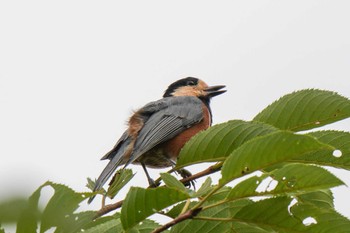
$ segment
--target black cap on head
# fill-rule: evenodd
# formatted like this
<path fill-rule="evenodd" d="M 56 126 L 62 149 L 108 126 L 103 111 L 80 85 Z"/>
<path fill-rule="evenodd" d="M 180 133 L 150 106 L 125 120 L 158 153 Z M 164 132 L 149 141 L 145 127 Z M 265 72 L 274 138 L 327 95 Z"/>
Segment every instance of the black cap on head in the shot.
<path fill-rule="evenodd" d="M 192 77 L 189 77 L 178 80 L 170 85 L 169 86 L 165 92 L 163 96 L 164 97 L 168 97 L 172 96 L 171 94 L 178 88 L 182 86 L 196 86 L 198 83 L 199 79 Z"/>

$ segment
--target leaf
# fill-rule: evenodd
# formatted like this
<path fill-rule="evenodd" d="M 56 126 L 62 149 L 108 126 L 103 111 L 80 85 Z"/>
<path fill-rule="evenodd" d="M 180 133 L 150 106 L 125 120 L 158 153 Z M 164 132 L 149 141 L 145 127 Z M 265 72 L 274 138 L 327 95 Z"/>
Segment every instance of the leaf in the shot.
<path fill-rule="evenodd" d="M 87 181 L 86 187 L 92 191 L 94 191 L 95 183 L 95 181 L 94 181 L 90 178 L 88 176 Z"/>
<path fill-rule="evenodd" d="M 334 148 L 324 144 L 322 144 L 312 137 L 303 135 L 297 135 L 286 131 L 282 131 L 259 137 L 244 144 L 232 153 L 225 161 L 221 170 L 222 176 L 219 183 L 224 184 L 230 182 L 230 181 L 243 175 L 255 171 L 283 162 L 310 152 L 321 150 L 333 150 Z"/>
<path fill-rule="evenodd" d="M 190 197 L 188 194 L 173 188 L 165 187 L 161 187 L 149 189 L 145 189 L 136 187 L 132 187 L 129 191 L 123 203 L 121 214 L 121 221 L 124 229 L 127 230 L 134 226 L 149 216 L 167 207 L 176 203 L 184 200 Z"/>
<path fill-rule="evenodd" d="M 244 180 L 237 184 L 229 191 L 227 195 L 224 199 L 233 200 L 241 198 L 259 196 L 264 194 L 256 192 L 258 188 L 265 179 L 271 178 L 268 173 L 265 174 L 260 175 L 262 176 L 254 176 Z"/>
<path fill-rule="evenodd" d="M 291 93 L 284 96 L 270 105 L 257 115 L 254 119 L 256 121 L 264 122 L 280 129 L 286 130 L 297 131 L 306 130 L 318 127 L 344 119 L 350 117 L 350 100 L 334 92 L 312 89 L 308 89 Z"/>
<path fill-rule="evenodd" d="M 84 212 L 76 213 L 65 216 L 66 217 L 63 224 L 58 225 L 55 232 L 56 233 L 62 232 L 63 233 L 73 233 L 80 232 L 82 228 L 83 229 L 90 223 L 92 222 L 94 217 L 96 216 L 96 212 L 94 211 L 86 211 Z"/>
<path fill-rule="evenodd" d="M 36 233 L 38 221 L 39 219 L 40 213 L 38 209 L 38 203 L 41 189 L 45 186 L 45 184 L 41 186 L 29 197 L 28 202 L 26 207 L 21 214 L 19 219 L 17 225 L 16 233 Z"/>
<path fill-rule="evenodd" d="M 192 137 L 190 141 L 186 143 L 180 153 L 176 166 L 178 168 L 197 163 L 217 161 L 223 160 L 234 150 L 244 143 L 255 137 L 268 134 L 277 130 L 274 127 L 260 122 L 247 122 L 239 120 L 233 120 L 226 123 L 215 125 L 207 130 L 203 131 Z"/>
<path fill-rule="evenodd" d="M 295 233 L 299 232 L 316 233 L 322 232 L 323 233 L 334 233 L 332 232 L 343 233 L 347 232 L 350 228 L 350 221 L 344 217 L 343 217 L 331 209 L 325 209 L 317 207 L 313 205 L 304 204 L 299 202 L 291 206 L 292 197 L 277 197 L 256 202 L 243 207 L 238 213 L 233 216 L 233 221 L 244 222 L 248 224 L 254 224 L 265 229 L 270 229 L 274 232 Z M 307 217 L 313 217 L 318 223 L 309 225 L 303 222 Z"/>
<path fill-rule="evenodd" d="M 25 208 L 21 214 L 17 224 L 17 233 L 36 233 L 38 223 L 41 223 L 40 232 L 44 232 L 51 227 L 57 227 L 57 232 L 64 228 L 66 233 L 69 229 L 74 229 L 75 226 L 79 227 L 84 225 L 84 224 L 92 219 L 93 211 L 77 214 L 72 214 L 79 206 L 80 202 L 92 195 L 92 193 L 78 193 L 64 185 L 47 182 L 42 185 L 31 195 Z M 51 197 L 42 214 L 38 211 L 38 203 L 41 191 L 45 186 L 50 186 L 55 190 L 54 195 Z"/>
<path fill-rule="evenodd" d="M 224 186 L 221 188 L 212 195 L 209 197 L 207 202 L 218 202 L 224 200 L 230 191 L 231 191 L 231 187 L 227 186 Z M 213 188 L 216 188 L 216 186 L 213 186 Z"/>
<path fill-rule="evenodd" d="M 273 178 L 279 182 L 273 192 L 282 193 L 288 190 L 290 191 L 292 190 L 297 191 L 294 193 L 303 192 L 314 191 L 322 189 L 326 189 L 336 187 L 345 184 L 341 180 L 325 169 L 317 166 L 313 166 L 301 164 L 288 164 L 282 168 L 275 171 L 271 173 Z"/>
<path fill-rule="evenodd" d="M 300 157 L 293 159 L 293 161 L 311 163 L 340 168 L 350 170 L 350 132 L 332 131 L 318 131 L 307 134 L 318 139 L 319 141 L 332 146 L 337 150 L 340 150 L 342 154 L 340 157 L 333 156 L 333 151 L 318 151 L 306 154 Z"/>
<path fill-rule="evenodd" d="M 121 169 L 117 171 L 114 176 L 107 191 L 107 196 L 108 196 L 112 199 L 116 196 L 119 191 L 133 178 L 134 174 L 133 174 L 131 169 Z"/>
<path fill-rule="evenodd" d="M 229 203 L 230 209 L 230 215 L 226 217 L 231 217 L 235 215 L 237 213 L 243 208 L 253 203 L 253 201 L 249 199 L 240 199 L 242 200 L 237 200 Z M 202 215 L 206 215 L 208 214 L 204 211 L 203 210 Z"/>
<path fill-rule="evenodd" d="M 128 232 L 136 233 L 149 233 L 153 231 L 155 229 L 161 226 L 160 225 L 154 221 L 147 219 L 143 221 L 139 224 L 131 229 L 132 230 L 127 232 L 130 233 Z M 163 231 L 165 233 L 170 231 Z"/>
<path fill-rule="evenodd" d="M 329 190 L 320 190 L 318 191 L 301 194 L 298 194 L 297 197 L 298 200 L 303 203 L 310 204 L 314 205 L 320 208 L 326 209 L 330 209 L 334 208 L 334 201 L 333 203 L 334 198 L 332 192 Z"/>
<path fill-rule="evenodd" d="M 52 227 L 57 226 L 65 225 L 66 218 L 70 215 L 79 207 L 79 203 L 83 201 L 86 197 L 82 193 L 78 193 L 66 186 L 61 184 L 56 184 L 48 181 L 45 185 L 51 186 L 55 190 L 54 194 L 49 201 L 45 208 L 41 219 L 41 223 L 40 232 L 42 233 Z"/>
<path fill-rule="evenodd" d="M 122 227 L 120 219 L 114 218 L 109 220 L 92 227 L 85 230 L 84 229 L 84 233 L 111 233 L 120 232 L 124 232 Z"/>
<path fill-rule="evenodd" d="M 183 202 L 182 202 L 178 204 L 177 204 L 170 209 L 170 210 L 165 213 L 165 215 L 171 218 L 175 218 L 180 215 L 186 203 L 186 201 L 185 201 Z M 197 201 L 193 201 L 189 203 L 188 209 L 189 209 L 195 206 L 198 202 Z"/>
<path fill-rule="evenodd" d="M 212 179 L 208 176 L 206 180 L 204 181 L 202 185 L 196 193 L 195 195 L 196 197 L 200 197 L 205 195 L 209 193 L 213 188 L 212 183 Z"/>
<path fill-rule="evenodd" d="M 232 226 L 232 231 L 229 232 L 240 233 L 276 233 L 276 231 L 264 229 L 254 224 L 251 224 L 239 222 L 235 222 Z"/>
<path fill-rule="evenodd" d="M 226 198 L 229 199 L 237 199 L 247 197 L 271 195 L 284 195 L 288 194 L 290 195 L 320 190 L 321 189 L 330 188 L 344 184 L 344 183 L 328 171 L 320 167 L 301 164 L 289 164 L 281 168 L 259 177 L 255 176 L 245 180 L 233 187 L 231 191 Z M 271 190 L 268 189 L 272 186 L 266 186 L 267 190 L 258 190 L 259 186 L 268 178 L 279 183 Z"/>
<path fill-rule="evenodd" d="M 333 232 L 342 233 L 348 233 L 350 228 L 350 220 L 346 218 L 338 213 L 333 209 L 326 208 L 326 209 L 318 207 L 314 205 L 306 204 L 302 203 L 298 203 L 291 207 L 291 211 L 293 215 L 300 219 L 300 221 L 304 221 L 308 218 L 314 219 L 315 223 L 310 225 L 306 224 L 307 226 L 307 232 L 314 233 L 320 233 L 318 232 L 327 233 L 335 233 Z"/>
<path fill-rule="evenodd" d="M 85 233 L 86 230 L 90 230 L 92 231 L 97 226 L 105 223 L 112 220 L 119 219 L 120 229 L 122 229 L 122 228 L 120 220 L 120 214 L 121 213 L 117 212 L 115 214 L 107 216 L 100 217 L 91 221 L 84 226 L 83 229 Z M 106 225 L 108 225 L 107 223 Z"/>
<path fill-rule="evenodd" d="M 6 200 L 1 203 L 0 204 L 0 223 L 16 223 L 18 220 L 21 214 L 26 208 L 28 204 L 28 202 L 27 198 L 17 197 L 13 197 L 12 199 Z"/>
<path fill-rule="evenodd" d="M 193 233 L 220 232 L 228 232 L 232 225 L 233 224 L 229 222 L 213 221 L 197 220 L 194 220 L 190 221 L 185 221 L 172 227 L 171 231 L 172 233 L 189 232 Z M 231 208 L 230 204 L 225 204 L 209 209 L 205 211 L 206 212 L 200 215 L 202 215 L 219 218 L 223 218 L 228 216 L 231 209 Z"/>
<path fill-rule="evenodd" d="M 236 224 L 231 221 L 212 221 L 196 219 L 195 216 L 194 220 L 181 222 L 181 223 L 176 225 L 172 228 L 171 232 L 186 232 L 197 233 L 226 232 L 232 232 L 232 228 Z M 248 200 L 240 200 L 235 202 L 227 203 L 220 205 L 214 207 L 200 212 L 197 217 L 218 218 L 229 218 L 233 216 L 237 212 L 246 205 L 252 203 Z"/>
<path fill-rule="evenodd" d="M 168 173 L 161 173 L 160 175 L 162 179 L 167 187 L 177 189 L 179 191 L 186 193 L 190 192 L 189 191 L 182 183 L 173 176 Z"/>
<path fill-rule="evenodd" d="M 280 197 L 276 198 L 267 199 L 253 203 L 244 207 L 232 217 L 234 220 L 240 222 L 244 222 L 248 224 L 253 224 L 264 229 L 268 228 L 274 230 L 273 232 L 293 233 L 300 232 L 305 232 L 306 228 L 299 219 L 292 216 L 289 212 L 288 207 L 293 199 L 289 197 Z"/>

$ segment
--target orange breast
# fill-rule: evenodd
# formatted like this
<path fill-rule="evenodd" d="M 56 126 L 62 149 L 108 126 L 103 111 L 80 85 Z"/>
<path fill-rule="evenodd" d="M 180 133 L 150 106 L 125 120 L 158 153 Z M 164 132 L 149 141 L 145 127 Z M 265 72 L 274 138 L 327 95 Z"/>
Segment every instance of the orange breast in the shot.
<path fill-rule="evenodd" d="M 178 156 L 180 151 L 187 141 L 192 137 L 201 131 L 207 129 L 211 124 L 211 118 L 210 113 L 207 107 L 203 104 L 203 108 L 202 106 L 204 118 L 198 123 L 187 129 L 178 135 L 166 142 L 163 148 L 165 153 L 169 157 L 173 160 L 176 161 L 177 156 Z"/>

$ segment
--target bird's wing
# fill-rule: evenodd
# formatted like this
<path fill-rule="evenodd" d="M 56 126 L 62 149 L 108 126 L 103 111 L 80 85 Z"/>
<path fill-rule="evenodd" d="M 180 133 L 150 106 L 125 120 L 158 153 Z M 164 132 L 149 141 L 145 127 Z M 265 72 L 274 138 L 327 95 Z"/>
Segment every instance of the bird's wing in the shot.
<path fill-rule="evenodd" d="M 125 159 L 124 156 L 129 147 L 132 143 L 133 139 L 132 139 L 129 134 L 127 129 L 120 138 L 115 145 L 112 150 L 111 150 L 100 159 L 105 160 L 109 159 L 109 162 L 99 176 L 95 184 L 94 191 L 101 189 L 102 187 L 117 168 L 119 166 L 125 163 Z M 148 120 L 153 113 L 158 111 L 161 109 L 166 108 L 166 102 L 160 101 L 155 101 L 148 104 L 142 108 L 142 112 L 141 116 L 144 122 Z M 94 196 L 89 199 L 89 204 L 93 200 Z"/>
<path fill-rule="evenodd" d="M 182 96 L 180 97 L 170 97 L 162 99 L 145 106 L 141 114 L 145 114 L 145 118 L 147 118 L 143 127 L 139 133 L 135 143 L 134 149 L 126 165 L 133 162 L 143 154 L 158 145 L 174 137 L 186 129 L 199 122 L 203 119 L 202 101 L 196 97 L 186 96 Z"/>
<path fill-rule="evenodd" d="M 202 120 L 203 116 L 202 103 L 198 98 L 186 96 L 188 97 L 169 97 L 156 101 L 150 103 L 145 106 L 138 112 L 143 120 L 144 124 L 137 137 L 132 154 L 131 155 L 125 166 L 132 162 L 140 156 L 157 145 L 170 139 L 194 124 Z M 117 167 L 125 163 L 124 154 L 132 143 L 133 139 L 128 135 L 128 131 L 125 131 L 112 150 L 102 157 L 102 160 L 109 159 L 109 162 L 98 178 L 93 191 L 100 190 L 105 183 L 113 173 Z M 88 202 L 90 203 L 94 197 L 91 197 Z"/>

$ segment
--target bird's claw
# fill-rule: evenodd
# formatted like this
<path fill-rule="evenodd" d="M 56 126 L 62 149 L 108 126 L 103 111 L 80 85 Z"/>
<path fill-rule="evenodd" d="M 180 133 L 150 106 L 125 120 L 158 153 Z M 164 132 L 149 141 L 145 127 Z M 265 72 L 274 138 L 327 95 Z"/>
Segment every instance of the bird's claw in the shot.
<path fill-rule="evenodd" d="M 158 185 L 153 179 L 149 178 L 148 177 L 149 187 L 154 188 L 159 186 L 159 182 Z"/>
<path fill-rule="evenodd" d="M 176 171 L 181 175 L 182 179 L 183 177 L 184 179 L 189 177 L 192 176 L 192 173 L 185 169 L 180 169 Z M 185 186 L 189 188 L 193 187 L 194 191 L 196 189 L 195 184 L 195 180 L 191 180 L 189 181 L 184 183 Z"/>

